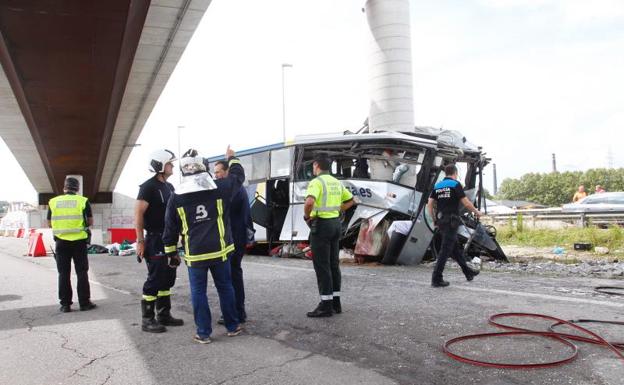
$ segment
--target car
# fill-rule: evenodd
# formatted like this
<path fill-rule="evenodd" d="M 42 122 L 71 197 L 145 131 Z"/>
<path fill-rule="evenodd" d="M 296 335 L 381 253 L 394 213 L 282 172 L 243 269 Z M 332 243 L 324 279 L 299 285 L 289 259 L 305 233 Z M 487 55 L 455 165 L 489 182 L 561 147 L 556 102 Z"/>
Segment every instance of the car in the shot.
<path fill-rule="evenodd" d="M 563 213 L 624 213 L 624 192 L 609 192 L 605 193 L 592 194 L 577 202 L 563 205 L 562 210 Z"/>
<path fill-rule="evenodd" d="M 481 211 L 485 213 L 485 208 L 487 208 L 487 214 L 492 215 L 511 214 L 515 214 L 516 210 L 507 206 L 501 204 L 495 201 L 489 199 L 485 199 L 485 206 L 482 202 Z"/>

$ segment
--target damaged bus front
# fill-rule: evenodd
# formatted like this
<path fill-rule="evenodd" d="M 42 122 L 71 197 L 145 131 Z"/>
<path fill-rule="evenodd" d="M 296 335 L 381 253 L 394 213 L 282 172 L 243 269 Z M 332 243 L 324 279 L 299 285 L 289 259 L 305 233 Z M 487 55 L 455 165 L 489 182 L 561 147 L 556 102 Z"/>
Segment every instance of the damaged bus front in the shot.
<path fill-rule="evenodd" d="M 407 238 L 400 249 L 397 263 L 410 265 L 419 263 L 434 247 L 430 247 L 434 234 L 430 219 L 425 214 L 424 208 L 433 184 L 440 178 L 440 171 L 445 164 L 455 162 L 460 170 L 467 195 L 473 201 L 480 201 L 480 176 L 487 160 L 478 148 L 471 145 L 456 132 L 425 128 L 417 128 L 415 133 L 382 132 L 378 133 L 318 135 L 297 137 L 292 143 L 267 146 L 239 152 L 238 156 L 246 171 L 252 216 L 256 232 L 256 242 L 266 242 L 269 251 L 274 245 L 308 242 L 309 229 L 302 217 L 307 185 L 314 177 L 312 173 L 312 159 L 317 152 L 328 153 L 333 161 L 330 173 L 340 180 L 352 192 L 357 205 L 345 214 L 341 247 L 353 250 L 356 255 L 379 259 L 384 253 L 388 229 L 402 228 Z M 211 163 L 220 158 L 212 158 Z"/>

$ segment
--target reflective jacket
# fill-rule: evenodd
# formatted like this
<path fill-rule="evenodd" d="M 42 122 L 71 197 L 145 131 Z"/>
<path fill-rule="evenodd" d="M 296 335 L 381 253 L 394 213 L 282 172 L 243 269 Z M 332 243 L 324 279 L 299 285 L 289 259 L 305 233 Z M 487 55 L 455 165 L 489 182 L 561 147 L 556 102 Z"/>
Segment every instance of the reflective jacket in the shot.
<path fill-rule="evenodd" d="M 340 181 L 327 173 L 322 173 L 311 181 L 308 186 L 305 197 L 310 196 L 316 200 L 310 216 L 328 219 L 331 218 L 336 218 L 340 216 L 340 210 L 341 204 L 353 199 L 351 192 L 342 185 Z"/>
<path fill-rule="evenodd" d="M 79 195 L 71 194 L 66 194 L 52 198 L 49 202 L 49 206 L 51 213 L 50 220 L 54 236 L 62 240 L 73 241 L 87 239 L 88 235 L 86 231 L 87 225 L 85 222 L 84 213 L 88 200 L 87 198 Z"/>
<path fill-rule="evenodd" d="M 165 252 L 168 256 L 176 254 L 179 236 L 182 235 L 185 254 L 186 265 L 192 266 L 208 262 L 226 261 L 228 254 L 235 250 L 230 225 L 230 210 L 232 197 L 239 191 L 245 178 L 244 170 L 238 159 L 233 157 L 229 159 L 229 174 L 227 178 L 215 180 L 217 188 L 180 194 L 176 191 L 169 199 L 165 215 L 165 226 L 163 237 Z"/>

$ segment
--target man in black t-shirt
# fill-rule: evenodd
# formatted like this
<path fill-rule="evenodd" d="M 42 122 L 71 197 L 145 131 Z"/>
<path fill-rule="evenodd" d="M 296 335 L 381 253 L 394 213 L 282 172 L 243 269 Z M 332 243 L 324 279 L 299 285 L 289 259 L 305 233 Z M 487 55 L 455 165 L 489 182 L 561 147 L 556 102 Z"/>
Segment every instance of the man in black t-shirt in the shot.
<path fill-rule="evenodd" d="M 165 326 L 183 326 L 183 320 L 171 317 L 171 294 L 170 289 L 174 285 L 176 277 L 176 269 L 180 259 L 172 259 L 174 263 L 170 263 L 164 252 L 164 245 L 162 239 L 166 206 L 169 199 L 174 190 L 174 186 L 166 181 L 172 174 L 175 155 L 170 150 L 158 150 L 150 155 L 150 170 L 156 174 L 143 183 L 140 187 L 135 206 L 135 226 L 137 237 L 137 259 L 139 263 L 145 259 L 148 270 L 148 275 L 143 287 L 142 312 L 142 331 L 158 333 L 166 331 Z"/>
<path fill-rule="evenodd" d="M 434 287 L 444 287 L 450 284 L 443 280 L 443 271 L 448 258 L 452 252 L 454 258 L 460 266 L 467 280 L 471 281 L 478 273 L 467 266 L 463 253 L 457 241 L 457 234 L 461 219 L 459 218 L 460 203 L 467 209 L 471 211 L 475 216 L 480 217 L 480 213 L 468 199 L 465 194 L 462 186 L 458 180 L 458 172 L 457 167 L 453 164 L 448 164 L 444 169 L 446 177 L 435 185 L 428 202 L 428 208 L 430 216 L 432 217 L 442 239 L 440 250 L 437 256 L 436 265 L 433 272 L 431 285 Z"/>

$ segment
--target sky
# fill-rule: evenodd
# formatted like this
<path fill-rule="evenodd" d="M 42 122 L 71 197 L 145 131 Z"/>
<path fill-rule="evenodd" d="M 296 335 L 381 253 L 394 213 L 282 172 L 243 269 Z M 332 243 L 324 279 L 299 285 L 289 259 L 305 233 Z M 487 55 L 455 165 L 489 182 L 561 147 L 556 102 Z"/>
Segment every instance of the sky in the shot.
<path fill-rule="evenodd" d="M 551 156 L 556 153 L 559 172 L 600 167 L 624 167 L 624 152 L 620 151 L 624 136 L 624 1 L 616 0 L 411 0 L 415 124 L 457 130 L 482 147 L 497 165 L 498 181 L 530 172 L 551 172 Z M 119 180 L 116 190 L 134 197 L 141 182 L 148 178 L 148 154 L 156 148 L 168 148 L 177 153 L 178 125 L 182 151 L 192 146 L 208 156 L 222 154 L 228 144 L 238 150 L 282 141 L 282 62 L 294 65 L 285 72 L 286 127 L 288 139 L 300 134 L 325 133 L 359 129 L 368 114 L 368 90 L 367 77 L 368 35 L 363 0 L 319 0 L 312 2 L 281 0 L 213 0 L 156 105 Z M 10 183 L 0 191 L 0 199 L 36 201 L 36 194 L 4 142 L 0 141 L 0 161 L 7 167 Z M 485 185 L 492 192 L 492 171 L 486 168 Z"/>

